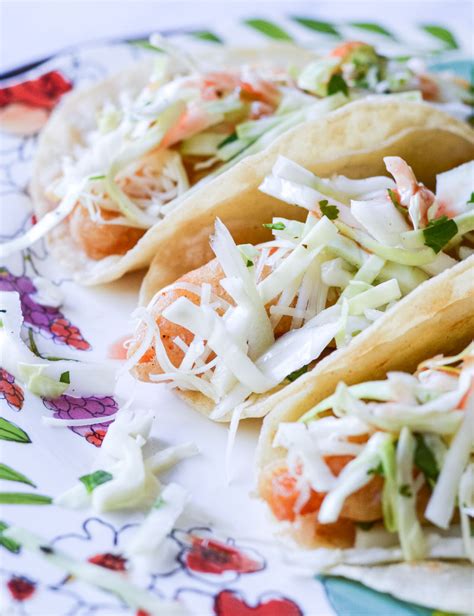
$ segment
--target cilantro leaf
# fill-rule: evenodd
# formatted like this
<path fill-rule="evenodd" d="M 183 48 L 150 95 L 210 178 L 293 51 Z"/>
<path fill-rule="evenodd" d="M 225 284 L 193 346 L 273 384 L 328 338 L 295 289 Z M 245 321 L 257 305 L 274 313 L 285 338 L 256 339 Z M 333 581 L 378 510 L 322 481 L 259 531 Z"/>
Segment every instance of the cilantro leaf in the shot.
<path fill-rule="evenodd" d="M 404 215 L 406 214 L 407 210 L 401 204 L 398 199 L 397 195 L 395 191 L 391 189 L 387 189 L 389 197 L 393 204 L 396 208 L 399 211 Z"/>
<path fill-rule="evenodd" d="M 339 213 L 339 209 L 334 205 L 329 205 L 327 200 L 320 200 L 319 204 L 322 214 L 326 216 L 329 220 L 334 220 L 338 218 Z"/>
<path fill-rule="evenodd" d="M 377 466 L 370 469 L 367 472 L 368 475 L 375 475 L 384 476 L 384 474 L 383 465 L 381 461 Z"/>
<path fill-rule="evenodd" d="M 428 246 L 433 249 L 435 253 L 439 253 L 444 247 L 458 232 L 458 227 L 454 220 L 450 219 L 445 216 L 443 216 L 435 220 L 430 221 L 426 228 L 423 229 L 424 242 L 426 246 Z"/>
<path fill-rule="evenodd" d="M 162 507 L 166 502 L 161 495 L 160 495 L 153 504 L 153 508 L 156 509 L 158 509 Z"/>
<path fill-rule="evenodd" d="M 421 434 L 415 434 L 416 444 L 414 459 L 415 466 L 421 471 L 422 471 L 428 483 L 432 483 L 437 480 L 439 473 L 439 468 L 432 450 L 429 448 Z"/>
<path fill-rule="evenodd" d="M 221 142 L 219 143 L 218 148 L 219 149 L 230 143 L 231 143 L 237 140 L 238 138 L 237 133 L 235 132 L 233 132 Z"/>
<path fill-rule="evenodd" d="M 78 478 L 84 485 L 88 493 L 92 493 L 96 487 L 113 479 L 113 476 L 108 471 L 98 470 L 94 472 Z"/>
<path fill-rule="evenodd" d="M 308 366 L 306 365 L 301 368 L 287 375 L 286 379 L 287 379 L 291 382 L 295 381 L 297 379 L 308 371 Z"/>
<path fill-rule="evenodd" d="M 286 226 L 283 222 L 278 222 L 276 223 L 271 223 L 263 224 L 264 227 L 273 230 L 283 230 L 287 227 Z"/>
<path fill-rule="evenodd" d="M 403 496 L 409 498 L 413 495 L 410 487 L 408 484 L 404 484 L 399 487 L 399 494 Z"/>
<path fill-rule="evenodd" d="M 471 194 L 470 199 L 466 202 L 469 204 L 473 203 L 474 205 L 474 192 L 471 192 Z"/>
<path fill-rule="evenodd" d="M 252 260 L 248 259 L 246 261 L 246 267 L 251 267 L 255 264 L 254 263 Z"/>
<path fill-rule="evenodd" d="M 327 88 L 327 95 L 330 96 L 339 92 L 341 92 L 346 96 L 348 96 L 349 92 L 348 86 L 346 82 L 342 76 L 338 74 L 334 74 L 330 79 Z"/>
<path fill-rule="evenodd" d="M 59 380 L 61 383 L 70 384 L 70 373 L 69 371 L 65 371 L 67 372 L 63 372 L 60 376 L 60 378 Z"/>

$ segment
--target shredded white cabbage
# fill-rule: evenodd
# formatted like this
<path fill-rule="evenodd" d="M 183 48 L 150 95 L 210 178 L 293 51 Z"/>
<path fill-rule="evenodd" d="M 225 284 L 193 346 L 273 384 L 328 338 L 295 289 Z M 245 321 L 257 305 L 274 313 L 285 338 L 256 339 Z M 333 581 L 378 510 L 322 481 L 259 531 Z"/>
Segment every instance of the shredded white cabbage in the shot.
<path fill-rule="evenodd" d="M 458 559 L 473 559 L 472 522 L 474 515 L 474 475 L 472 457 L 474 450 L 474 399 L 472 393 L 472 344 L 454 357 L 436 357 L 421 364 L 414 375 L 401 372 L 391 372 L 385 381 L 366 382 L 348 387 L 340 382 L 335 394 L 319 403 L 297 422 L 280 424 L 273 445 L 287 449 L 286 461 L 289 471 L 295 476 L 298 493 L 293 513 L 297 514 L 312 495 L 307 486 L 324 496 L 317 516 L 319 523 L 328 524 L 337 522 L 342 513 L 346 499 L 379 475 L 384 479 L 381 494 L 383 521 L 387 531 L 382 531 L 379 522 L 371 529 L 358 531 L 355 549 L 343 552 L 343 561 L 333 552 L 331 558 L 340 563 L 353 558 L 368 564 L 381 561 L 420 560 L 427 558 Z M 432 490 L 424 515 L 431 523 L 444 529 L 442 536 L 422 526 L 420 517 L 420 491 Z M 331 456 L 353 456 L 337 477 L 333 476 L 326 462 Z M 350 509 L 360 515 L 365 510 L 362 493 L 359 504 L 353 502 Z M 461 527 L 452 524 L 456 499 L 460 514 Z M 320 414 L 332 411 L 333 415 L 320 418 Z"/>
<path fill-rule="evenodd" d="M 162 493 L 162 486 L 156 475 L 186 458 L 197 454 L 198 450 L 192 442 L 163 449 L 150 456 L 146 456 L 143 451 L 149 437 L 153 419 L 152 412 L 132 411 L 124 408 L 117 413 L 114 421 L 109 427 L 101 448 L 100 457 L 95 463 L 100 466 L 98 472 L 107 472 L 110 476 L 106 481 L 94 486 L 90 492 L 86 491 L 83 483 L 78 483 L 66 492 L 55 498 L 55 504 L 72 508 L 90 506 L 98 512 L 139 507 L 150 507 Z M 177 493 L 178 487 L 168 491 L 168 497 Z M 156 526 L 155 521 L 151 525 Z"/>

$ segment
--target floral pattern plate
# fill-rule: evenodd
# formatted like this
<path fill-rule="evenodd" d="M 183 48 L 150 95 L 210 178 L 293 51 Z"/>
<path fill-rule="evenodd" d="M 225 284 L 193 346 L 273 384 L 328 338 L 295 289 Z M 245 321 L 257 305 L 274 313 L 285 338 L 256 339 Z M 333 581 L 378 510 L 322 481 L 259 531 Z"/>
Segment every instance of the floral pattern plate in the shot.
<path fill-rule="evenodd" d="M 257 420 L 241 425 L 232 457 L 231 476 L 227 479 L 223 466 L 228 428 L 211 423 L 193 412 L 163 386 L 138 385 L 126 376 L 120 387 L 133 394 L 136 408 L 151 408 L 155 415 L 153 436 L 161 444 L 174 444 L 194 440 L 202 453 L 180 464 L 166 479 L 181 483 L 192 495 L 191 506 L 167 538 L 159 565 L 133 580 L 158 597 L 179 600 L 193 614 L 215 614 L 219 616 L 296 616 L 304 614 L 425 615 L 433 612 L 404 603 L 343 579 L 315 577 L 292 566 L 286 553 L 274 542 L 265 509 L 252 495 L 254 484 L 252 461 L 259 427 Z M 0 368 L 0 433 L 2 462 L 0 466 L 0 531 L 13 523 L 31 530 L 73 557 L 130 576 L 123 552 L 124 540 L 144 516 L 140 513 L 95 516 L 91 512 L 63 510 L 51 504 L 52 498 L 71 486 L 82 475 L 88 473 L 109 425 L 107 417 L 117 411 L 117 399 L 97 396 L 77 399 L 64 395 L 55 400 L 42 400 L 25 391 L 6 370 Z M 45 357 L 72 357 L 98 360 L 120 356 L 122 339 L 132 330 L 129 316 L 135 306 L 141 275 L 134 273 L 111 285 L 83 289 L 72 282 L 51 259 L 43 242 L 0 264 L 0 291 L 18 291 L 24 316 L 24 333 L 31 347 Z M 141 41 L 130 43 L 82 47 L 53 57 L 1 84 L 0 93 L 0 240 L 14 237 L 35 222 L 27 187 L 38 134 L 58 100 L 70 89 L 93 83 L 149 51 Z M 117 596 L 81 583 L 0 535 L 0 605 L 2 614 L 69 616 L 134 614 Z M 288 27 L 274 21 L 255 19 L 238 25 L 230 33 L 194 32 L 184 36 L 187 42 L 217 46 L 225 39 L 254 42 L 257 37 L 287 40 L 296 36 Z M 346 34 L 348 26 L 300 18 L 290 26 L 300 28 L 304 42 L 327 47 Z M 49 278 L 61 290 L 64 300 L 60 308 L 41 305 L 35 281 L 38 276 Z M 393 49 L 396 36 L 378 24 L 359 24 L 359 34 Z M 46 426 L 41 419 L 43 415 L 66 419 L 103 418 L 103 422 L 69 428 Z M 455 48 L 458 44 L 451 33 L 424 30 L 427 47 Z M 141 609 L 135 615 L 146 616 Z"/>

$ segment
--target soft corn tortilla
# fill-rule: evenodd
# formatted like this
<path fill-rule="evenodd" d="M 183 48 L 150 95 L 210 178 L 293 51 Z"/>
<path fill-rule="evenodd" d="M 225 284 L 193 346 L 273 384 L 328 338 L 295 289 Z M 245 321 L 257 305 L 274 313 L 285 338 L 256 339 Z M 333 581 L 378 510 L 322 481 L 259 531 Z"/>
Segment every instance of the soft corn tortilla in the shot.
<path fill-rule="evenodd" d="M 40 218 L 58 205 L 49 201 L 46 195 L 47 188 L 61 173 L 62 158 L 72 156 L 77 148 L 83 146 L 87 133 L 96 128 L 96 114 L 106 102 L 114 103 L 125 93 L 134 98 L 146 84 L 153 67 L 153 58 L 147 58 L 128 67 L 91 87 L 75 90 L 64 97 L 40 135 L 35 158 L 30 189 L 36 215 Z M 69 225 L 67 220 L 52 230 L 48 236 L 50 249 L 56 259 L 74 274 L 78 282 L 89 285 L 108 282 L 119 278 L 127 272 L 145 267 L 150 263 L 154 255 L 154 246 L 160 238 L 161 221 L 148 231 L 132 250 L 122 256 L 114 255 L 98 261 L 90 259 L 73 240 L 69 232 Z M 202 65 L 213 71 L 238 67 L 246 63 L 262 66 L 300 66 L 315 58 L 315 53 L 289 44 L 275 44 L 253 49 L 244 49 L 220 47 L 218 53 L 202 52 L 195 55 Z M 170 77 L 179 74 L 179 67 L 175 61 L 170 60 Z M 190 207 L 201 200 L 201 193 L 196 193 Z M 180 220 L 187 208 L 184 203 L 176 219 Z M 204 195 L 210 189 L 206 187 Z"/>
<path fill-rule="evenodd" d="M 436 174 L 471 160 L 474 156 L 474 131 L 465 124 L 429 105 L 373 96 L 347 105 L 318 120 L 314 120 L 293 128 L 263 151 L 248 157 L 200 191 L 186 199 L 179 208 L 152 229 L 124 259 L 123 264 L 131 260 L 138 251 L 144 258 L 153 253 L 154 258 L 141 288 L 140 303 L 147 304 L 157 291 L 186 273 L 204 264 L 214 257 L 209 245 L 209 236 L 213 231 L 215 218 L 219 217 L 229 229 L 237 243 L 259 243 L 271 239 L 271 232 L 262 226 L 276 216 L 304 220 L 308 213 L 302 208 L 289 205 L 259 191 L 258 187 L 271 170 L 279 155 L 283 155 L 324 177 L 337 173 L 356 178 L 387 174 L 382 156 L 397 155 L 405 159 L 413 168 L 418 178 L 429 186 L 434 186 Z"/>
<path fill-rule="evenodd" d="M 404 563 L 370 566 L 338 565 L 333 569 L 328 574 L 355 580 L 377 591 L 389 594 L 399 599 L 433 609 L 436 613 L 443 612 L 451 614 L 472 614 L 474 610 L 474 567 L 468 564 L 452 563 L 437 561 Z"/>

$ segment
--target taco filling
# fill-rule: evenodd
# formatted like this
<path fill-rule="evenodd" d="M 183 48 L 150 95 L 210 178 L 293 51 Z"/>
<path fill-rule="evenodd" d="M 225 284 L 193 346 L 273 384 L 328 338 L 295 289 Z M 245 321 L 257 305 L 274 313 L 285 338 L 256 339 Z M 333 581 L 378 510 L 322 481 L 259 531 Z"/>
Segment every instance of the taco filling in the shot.
<path fill-rule="evenodd" d="M 124 91 L 117 101 L 105 101 L 98 111 L 95 128 L 81 136 L 81 141 L 62 162 L 61 172 L 45 190 L 51 210 L 27 234 L 1 246 L 4 255 L 29 246 L 64 220 L 69 227 L 68 233 L 87 258 L 97 261 L 112 255 L 123 255 L 133 248 L 146 231 L 176 208 L 195 186 L 200 186 L 247 156 L 260 151 L 293 126 L 324 115 L 348 102 L 371 94 L 405 93 L 410 99 L 461 105 L 469 100 L 468 84 L 448 76 L 429 75 L 417 62 L 403 63 L 378 55 L 372 46 L 358 42 L 346 43 L 336 48 L 332 53 L 301 68 L 287 69 L 269 62 L 213 72 L 198 66 L 195 61 L 160 38 L 156 44 L 175 57 L 184 69 L 178 74 L 170 75 L 165 55 L 160 58 L 142 90 L 134 98 Z"/>
<path fill-rule="evenodd" d="M 330 554 L 327 561 L 367 564 L 405 560 L 410 561 L 433 558 L 451 560 L 466 559 L 474 562 L 474 544 L 472 536 L 472 519 L 474 515 L 474 347 L 472 343 L 465 351 L 454 357 L 438 356 L 421 364 L 414 375 L 401 372 L 388 373 L 386 380 L 365 382 L 348 387 L 341 382 L 333 395 L 321 402 L 295 422 L 279 424 L 273 445 L 284 449 L 284 455 L 261 470 L 258 490 L 276 518 L 287 523 L 298 541 L 307 547 L 344 547 L 335 561 Z"/>
<path fill-rule="evenodd" d="M 474 217 L 472 187 L 474 162 L 468 163 L 437 176 L 436 194 L 417 181 L 411 169 L 400 157 L 386 157 L 385 163 L 394 180 L 384 176 L 355 180 L 340 176 L 321 178 L 281 156 L 260 188 L 264 192 L 309 210 L 306 223 L 276 217 L 268 225 L 275 239 L 257 246 L 236 245 L 226 227 L 218 220 L 210 244 L 217 258 L 204 266 L 187 274 L 156 294 L 146 309 L 139 309 L 140 322 L 130 346 L 127 366 L 139 380 L 154 382 L 166 382 L 184 392 L 199 392 L 213 409 L 212 419 L 227 418 L 230 412 L 240 413 L 256 399 L 255 394 L 264 394 L 295 380 L 328 353 L 350 345 L 352 339 L 386 314 L 398 301 L 424 282 L 472 255 L 474 251 Z"/>

